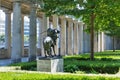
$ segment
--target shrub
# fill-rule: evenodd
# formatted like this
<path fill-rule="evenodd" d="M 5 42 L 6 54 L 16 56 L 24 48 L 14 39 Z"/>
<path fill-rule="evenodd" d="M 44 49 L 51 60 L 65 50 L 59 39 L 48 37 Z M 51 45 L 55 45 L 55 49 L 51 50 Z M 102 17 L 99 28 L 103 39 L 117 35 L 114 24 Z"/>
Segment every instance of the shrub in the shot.
<path fill-rule="evenodd" d="M 36 67 L 37 67 L 36 61 L 32 61 L 34 62 L 26 62 L 13 64 L 9 65 L 10 66 L 21 66 L 21 69 L 24 70 L 29 70 L 36 71 Z"/>
<path fill-rule="evenodd" d="M 64 67 L 64 71 L 67 72 L 71 72 L 72 73 L 76 71 L 79 71 L 79 69 L 77 65 L 67 65 Z"/>
<path fill-rule="evenodd" d="M 95 59 L 94 61 L 90 61 L 89 56 L 89 54 L 83 54 L 70 56 L 64 57 L 64 71 L 67 72 L 74 73 L 78 71 L 81 71 L 79 72 L 83 71 L 85 74 L 85 72 L 88 73 L 103 73 L 114 74 L 118 72 L 119 72 L 120 65 L 120 61 L 119 57 L 120 57 L 118 54 L 120 54 L 119 52 L 116 53 L 102 52 L 100 53 L 95 53 Z M 36 70 L 36 61 L 33 62 L 23 63 L 14 64 L 14 65 L 19 66 L 21 66 L 22 70 Z M 107 54 L 107 58 L 106 56 Z M 115 55 L 116 54 L 118 55 Z M 116 57 L 118 58 L 115 58 Z"/>
<path fill-rule="evenodd" d="M 103 73 L 114 74 L 118 72 L 119 72 L 120 64 L 120 59 L 114 59 L 114 56 L 117 56 L 118 58 L 118 55 L 114 55 L 112 59 L 112 55 L 111 57 L 109 57 L 110 55 L 109 53 L 109 56 L 107 55 L 108 58 L 104 57 L 106 56 L 102 57 L 102 56 L 98 58 L 94 58 L 96 59 L 94 61 L 90 61 L 88 57 L 90 56 L 87 57 L 87 55 L 85 55 L 82 57 L 81 55 L 73 56 L 69 56 L 65 57 L 64 62 L 64 71 L 67 72 L 71 72 L 82 71 L 88 73 Z M 96 53 L 98 54 L 95 54 L 100 56 L 100 54 Z M 101 55 L 104 55 L 103 52 Z"/>

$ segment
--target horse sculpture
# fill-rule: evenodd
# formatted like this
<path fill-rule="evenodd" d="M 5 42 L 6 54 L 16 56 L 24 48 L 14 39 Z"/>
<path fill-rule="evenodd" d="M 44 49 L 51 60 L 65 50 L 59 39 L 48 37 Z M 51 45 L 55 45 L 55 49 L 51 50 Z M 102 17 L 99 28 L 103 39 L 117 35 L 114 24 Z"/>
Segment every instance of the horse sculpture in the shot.
<path fill-rule="evenodd" d="M 54 53 L 54 56 L 56 56 L 55 50 L 54 46 L 55 48 L 57 38 L 58 38 L 57 34 L 61 32 L 60 31 L 56 29 L 48 28 L 47 33 L 47 38 L 46 36 L 43 40 L 43 44 L 45 57 L 47 57 L 47 55 L 51 57 L 53 57 L 52 53 L 52 49 Z"/>

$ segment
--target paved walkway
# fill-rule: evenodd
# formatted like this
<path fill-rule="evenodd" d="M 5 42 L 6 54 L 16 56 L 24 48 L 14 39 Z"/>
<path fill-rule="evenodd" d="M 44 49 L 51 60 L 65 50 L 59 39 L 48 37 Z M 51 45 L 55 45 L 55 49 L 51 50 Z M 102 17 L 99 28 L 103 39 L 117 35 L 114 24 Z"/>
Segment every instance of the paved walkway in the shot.
<path fill-rule="evenodd" d="M 0 59 L 0 66 L 6 66 L 12 63 L 11 59 Z M 29 61 L 28 57 L 22 57 L 21 62 L 28 62 Z M 36 59 L 40 58 L 44 58 L 40 56 L 36 56 L 38 57 Z"/>
<path fill-rule="evenodd" d="M 11 59 L 4 59 L 0 60 L 0 66 L 5 66 L 11 64 Z"/>
<path fill-rule="evenodd" d="M 3 59 L 1 60 L 0 61 L 0 66 L 4 66 L 8 65 L 12 63 L 11 59 Z M 28 57 L 23 57 L 25 58 L 22 58 L 21 62 L 28 62 Z"/>

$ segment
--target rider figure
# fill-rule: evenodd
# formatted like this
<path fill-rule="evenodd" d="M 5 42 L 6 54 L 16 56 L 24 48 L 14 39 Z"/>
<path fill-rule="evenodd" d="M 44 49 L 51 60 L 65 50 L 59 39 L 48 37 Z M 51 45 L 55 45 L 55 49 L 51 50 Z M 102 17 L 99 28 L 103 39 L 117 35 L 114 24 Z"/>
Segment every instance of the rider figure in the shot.
<path fill-rule="evenodd" d="M 47 31 L 47 36 L 49 36 L 53 39 L 54 45 L 56 45 L 56 41 L 58 37 L 56 33 L 59 33 L 57 30 L 50 28 L 48 28 Z M 57 31 L 58 32 L 56 32 L 56 31 Z"/>

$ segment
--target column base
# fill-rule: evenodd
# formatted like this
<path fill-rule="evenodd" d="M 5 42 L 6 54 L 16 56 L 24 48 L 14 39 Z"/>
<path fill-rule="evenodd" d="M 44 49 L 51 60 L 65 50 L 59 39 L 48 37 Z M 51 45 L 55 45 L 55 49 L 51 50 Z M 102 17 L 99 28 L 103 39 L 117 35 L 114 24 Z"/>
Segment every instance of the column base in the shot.
<path fill-rule="evenodd" d="M 41 48 L 37 48 L 37 56 L 41 56 Z"/>
<path fill-rule="evenodd" d="M 19 59 L 11 59 L 11 63 L 16 63 L 21 62 L 21 58 L 17 58 Z"/>
<path fill-rule="evenodd" d="M 35 61 L 36 60 L 36 56 L 31 56 L 30 58 L 29 56 L 29 61 Z"/>

